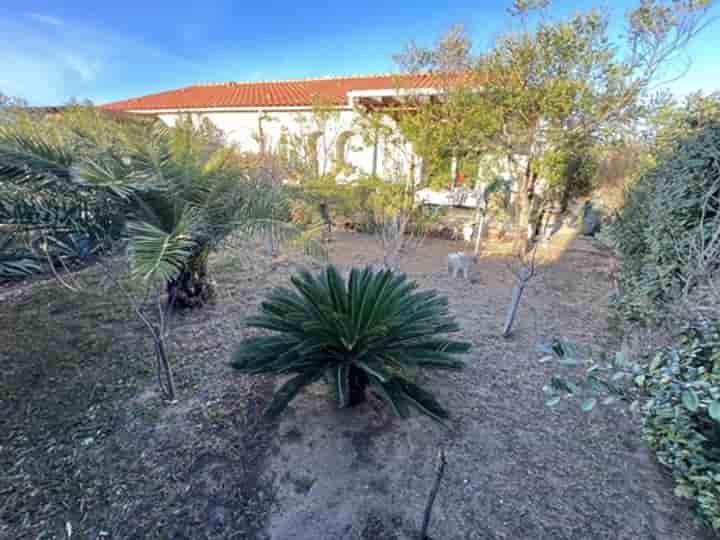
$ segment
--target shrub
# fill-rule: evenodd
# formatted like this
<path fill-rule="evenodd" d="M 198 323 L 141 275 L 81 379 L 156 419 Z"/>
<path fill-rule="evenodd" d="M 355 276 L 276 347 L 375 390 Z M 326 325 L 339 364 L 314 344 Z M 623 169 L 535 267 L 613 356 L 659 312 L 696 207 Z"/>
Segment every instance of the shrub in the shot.
<path fill-rule="evenodd" d="M 646 322 L 656 322 L 667 317 L 667 306 L 681 299 L 699 282 L 698 277 L 701 270 L 716 271 L 717 246 L 711 246 L 707 243 L 718 236 L 720 206 L 720 122 L 711 122 L 677 143 L 672 153 L 659 155 L 657 164 L 645 172 L 626 194 L 626 204 L 610 228 L 610 233 L 622 262 L 622 270 L 619 276 L 619 292 L 613 301 L 624 319 Z"/>
<path fill-rule="evenodd" d="M 677 494 L 694 500 L 699 518 L 720 531 L 720 322 L 720 289 L 718 285 L 720 262 L 720 95 L 691 98 L 685 108 L 671 108 L 653 127 L 653 146 L 642 173 L 626 192 L 623 207 L 605 235 L 615 247 L 621 264 L 617 290 L 613 302 L 621 319 L 647 326 L 648 330 L 672 339 L 673 345 L 633 360 L 620 353 L 594 360 L 560 341 L 542 349 L 546 361 L 558 357 L 560 365 L 586 365 L 587 370 L 570 378 L 556 376 L 543 388 L 550 396 L 547 405 L 556 406 L 564 399 L 582 397 L 581 408 L 588 412 L 600 404 L 625 403 L 642 415 L 645 439 L 663 463 L 671 468 L 676 480 Z M 625 325 L 627 335 L 638 328 L 634 325 Z"/>
<path fill-rule="evenodd" d="M 698 519 L 720 531 L 720 324 L 687 327 L 676 339 L 674 345 L 662 349 L 650 357 L 634 361 L 619 353 L 612 358 L 591 359 L 589 355 L 570 342 L 557 339 L 548 346 L 541 347 L 546 362 L 556 357 L 560 366 L 588 366 L 587 370 L 574 377 L 554 376 L 544 390 L 551 396 L 546 405 L 554 407 L 562 401 L 580 398 L 581 409 L 588 412 L 600 404 L 624 403 L 642 415 L 644 439 L 656 453 L 659 461 L 671 469 L 676 483 L 676 494 L 693 501 Z"/>
<path fill-rule="evenodd" d="M 260 315 L 250 318 L 247 326 L 273 331 L 273 334 L 250 337 L 242 342 L 234 356 L 233 367 L 247 373 L 295 374 L 276 393 L 269 409 L 270 414 L 278 414 L 308 385 L 324 379 L 340 408 L 364 402 L 367 390 L 386 402 L 398 416 L 406 417 L 413 408 L 439 421 L 447 418 L 448 414 L 432 395 L 413 381 L 418 368 L 459 369 L 463 365 L 457 356 L 468 351 L 471 344 L 452 339 L 446 334 L 458 331 L 460 327 L 449 313 L 447 299 L 432 291 L 417 291 L 418 286 L 404 275 L 390 270 L 352 269 L 347 282 L 331 264 L 315 277 L 305 270 L 292 278 L 293 289 L 281 287 L 274 289 L 261 307 Z"/>
<path fill-rule="evenodd" d="M 14 234 L 0 231 L 0 281 L 24 278 L 32 274 L 42 270 L 35 256 L 30 250 L 17 246 L 14 241 Z"/>
<path fill-rule="evenodd" d="M 644 435 L 660 461 L 672 470 L 676 483 L 676 494 L 694 501 L 698 518 L 720 531 L 720 326 L 703 329 L 687 329 L 676 346 L 659 351 L 647 367 L 642 386 L 651 396 L 644 409 Z"/>

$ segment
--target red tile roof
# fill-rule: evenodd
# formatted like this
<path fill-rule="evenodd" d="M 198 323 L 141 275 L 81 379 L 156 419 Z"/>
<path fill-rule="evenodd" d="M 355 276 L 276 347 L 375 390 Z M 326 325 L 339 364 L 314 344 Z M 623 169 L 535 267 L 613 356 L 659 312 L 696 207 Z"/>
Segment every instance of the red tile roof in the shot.
<path fill-rule="evenodd" d="M 432 88 L 435 78 L 427 74 L 416 75 L 379 75 L 281 81 L 253 82 L 232 82 L 216 84 L 197 85 L 101 105 L 103 109 L 119 111 L 165 109 L 208 108 L 309 106 L 318 98 L 340 105 L 347 103 L 347 93 L 351 91 L 376 90 L 398 88 Z"/>

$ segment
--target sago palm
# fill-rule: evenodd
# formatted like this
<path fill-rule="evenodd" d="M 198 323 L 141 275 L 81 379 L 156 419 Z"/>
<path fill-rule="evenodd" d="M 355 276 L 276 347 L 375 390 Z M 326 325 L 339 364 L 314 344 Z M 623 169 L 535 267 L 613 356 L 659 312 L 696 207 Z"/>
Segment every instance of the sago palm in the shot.
<path fill-rule="evenodd" d="M 292 376 L 277 391 L 268 411 L 278 414 L 307 386 L 318 381 L 326 381 L 339 407 L 351 406 L 364 401 L 368 390 L 388 404 L 396 414 L 406 417 L 413 408 L 437 420 L 447 419 L 448 414 L 430 393 L 419 386 L 414 380 L 420 368 L 443 369 L 460 369 L 464 363 L 457 357 L 470 349 L 471 344 L 451 338 L 448 334 L 458 331 L 459 326 L 449 312 L 447 299 L 438 295 L 436 291 L 422 291 L 403 274 L 388 270 L 352 269 L 346 281 L 331 264 L 317 276 L 304 270 L 292 278 L 293 288 L 277 287 L 261 305 L 260 314 L 247 320 L 250 327 L 269 330 L 272 334 L 249 337 L 239 345 L 233 359 L 233 366 L 243 372 L 254 374 L 267 373 Z"/>

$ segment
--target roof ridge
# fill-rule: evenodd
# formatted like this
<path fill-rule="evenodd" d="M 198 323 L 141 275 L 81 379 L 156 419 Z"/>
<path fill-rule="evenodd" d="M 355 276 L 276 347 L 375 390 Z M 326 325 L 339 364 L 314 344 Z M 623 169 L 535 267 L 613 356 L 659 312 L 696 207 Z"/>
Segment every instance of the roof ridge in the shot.
<path fill-rule="evenodd" d="M 397 76 L 409 76 L 426 75 L 426 73 L 411 74 L 407 74 L 386 72 L 386 73 L 348 75 L 315 77 L 287 79 L 244 81 L 235 81 L 215 82 L 197 83 L 189 86 L 192 87 L 220 86 L 245 85 L 276 83 L 308 82 L 356 79 L 369 78 L 385 78 Z"/>
<path fill-rule="evenodd" d="M 169 109 L 236 107 L 306 106 L 312 104 L 312 95 L 320 95 L 340 105 L 348 101 L 347 93 L 355 89 L 387 89 L 397 83 L 403 86 L 410 84 L 420 87 L 429 87 L 433 78 L 431 73 L 387 73 L 335 76 L 267 81 L 237 81 L 194 84 L 105 104 L 104 107 L 114 108 L 120 110 Z"/>

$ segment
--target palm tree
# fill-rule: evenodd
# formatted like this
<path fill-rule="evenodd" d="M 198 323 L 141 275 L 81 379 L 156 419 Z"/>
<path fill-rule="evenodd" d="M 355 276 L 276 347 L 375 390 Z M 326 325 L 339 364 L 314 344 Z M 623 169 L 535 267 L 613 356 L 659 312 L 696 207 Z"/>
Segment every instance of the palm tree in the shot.
<path fill-rule="evenodd" d="M 72 235 L 82 235 L 83 243 L 95 242 L 101 251 L 110 252 L 119 244 L 126 244 L 134 276 L 142 282 L 142 293 L 136 293 L 122 282 L 102 256 L 98 261 L 106 276 L 127 299 L 153 339 L 159 385 L 167 399 L 175 400 L 175 387 L 165 342 L 168 316 L 170 308 L 199 306 L 211 298 L 214 291 L 207 264 L 209 253 L 236 229 L 251 233 L 270 229 L 280 238 L 296 234 L 292 227 L 274 223 L 283 199 L 270 193 L 266 182 L 255 181 L 249 171 L 240 166 L 235 151 L 203 137 L 190 121 L 181 121 L 176 128 L 129 119 L 119 123 L 91 109 L 54 121 L 31 115 L 12 114 L 0 126 L 0 277 L 13 277 L 37 270 L 32 259 L 16 248 L 16 235 L 39 236 L 44 245 L 70 246 L 77 243 Z M 50 253 L 46 250 L 47 262 L 61 283 L 73 289 L 55 271 Z M 162 306 L 163 290 L 167 291 L 168 303 Z M 154 292 L 156 302 L 146 302 Z M 158 312 L 150 315 L 149 307 Z"/>
<path fill-rule="evenodd" d="M 137 274 L 147 276 L 158 273 L 166 279 L 169 300 L 177 307 L 196 307 L 210 300 L 214 294 L 214 286 L 207 267 L 208 256 L 230 233 L 244 226 L 253 218 L 264 217 L 255 213 L 253 192 L 256 187 L 239 165 L 232 148 L 206 148 L 190 122 L 180 122 L 173 130 L 156 125 L 153 135 L 135 147 L 128 157 L 129 164 L 140 177 L 144 177 L 150 189 L 135 191 L 129 213 L 128 233 L 131 262 Z"/>
<path fill-rule="evenodd" d="M 300 232 L 275 221 L 282 198 L 274 197 L 268 205 L 268 185 L 253 180 L 251 172 L 241 166 L 234 149 L 208 141 L 190 120 L 181 120 L 173 129 L 158 123 L 151 125 L 141 120 L 118 122 L 90 110 L 91 122 L 71 118 L 66 124 L 24 117 L 0 127 L 0 181 L 11 187 L 1 193 L 0 221 L 27 229 L 41 228 L 47 234 L 63 234 L 69 231 L 91 232 L 105 240 L 110 224 L 122 223 L 132 267 L 136 275 L 146 279 L 156 276 L 165 280 L 169 301 L 176 307 L 197 307 L 213 297 L 214 288 L 207 264 L 209 253 L 234 231 L 255 232 L 271 228 L 278 235 L 286 237 Z M 106 129 L 97 129 L 97 122 L 103 123 Z"/>
<path fill-rule="evenodd" d="M 113 158 L 113 149 L 107 148 L 103 154 L 72 130 L 36 115 L 16 112 L 0 121 L 0 223 L 5 231 L 18 236 L 27 235 L 33 238 L 53 239 L 61 243 L 68 235 L 83 234 L 92 237 L 96 242 L 109 233 L 117 236 L 125 220 L 125 207 L 134 188 L 126 181 L 107 178 L 107 171 L 114 162 L 116 168 L 123 163 Z"/>

